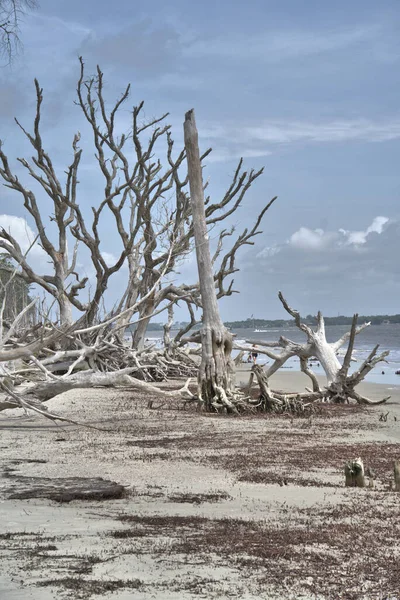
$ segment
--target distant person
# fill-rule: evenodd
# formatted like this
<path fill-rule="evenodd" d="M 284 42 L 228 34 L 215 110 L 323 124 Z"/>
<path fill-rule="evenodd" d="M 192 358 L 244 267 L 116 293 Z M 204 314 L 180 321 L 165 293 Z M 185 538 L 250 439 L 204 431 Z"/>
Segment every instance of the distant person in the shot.
<path fill-rule="evenodd" d="M 257 364 L 256 363 L 258 356 L 257 346 L 254 344 L 253 343 L 251 354 L 251 358 L 253 362 L 253 364 Z"/>

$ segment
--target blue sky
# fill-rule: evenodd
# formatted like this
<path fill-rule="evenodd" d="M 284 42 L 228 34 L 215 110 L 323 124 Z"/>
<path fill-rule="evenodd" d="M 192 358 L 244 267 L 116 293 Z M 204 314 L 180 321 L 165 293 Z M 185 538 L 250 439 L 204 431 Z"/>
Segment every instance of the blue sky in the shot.
<path fill-rule="evenodd" d="M 243 207 L 231 222 L 240 228 L 249 224 L 266 201 L 278 194 L 278 200 L 267 214 L 256 245 L 240 254 L 236 286 L 242 293 L 221 302 L 223 315 L 227 320 L 254 315 L 267 318 L 283 316 L 276 294 L 280 288 L 292 303 L 307 314 L 320 309 L 329 314 L 400 312 L 399 254 L 400 40 L 400 8 L 397 1 L 369 2 L 266 1 L 230 2 L 133 2 L 124 0 L 111 4 L 102 0 L 58 2 L 42 0 L 37 11 L 25 17 L 21 32 L 25 50 L 11 66 L 0 69 L 0 135 L 11 158 L 24 155 L 28 150 L 12 119 L 16 115 L 26 126 L 31 124 L 34 106 L 32 79 L 38 77 L 45 93 L 43 129 L 46 142 L 61 170 L 70 158 L 70 142 L 76 129 L 84 127 L 79 112 L 73 103 L 78 70 L 77 56 L 83 55 L 89 72 L 99 63 L 104 71 L 109 97 L 114 100 L 128 82 L 132 83 L 130 106 L 144 100 L 148 116 L 169 112 L 177 145 L 182 144 L 182 124 L 185 111 L 194 106 L 202 146 L 214 148 L 207 169 L 213 199 L 220 198 L 241 155 L 248 167 L 265 167 L 264 175 L 252 185 Z M 25 217 L 20 199 L 3 188 L 0 193 L 0 219 L 10 228 L 22 225 L 9 217 Z M 96 202 L 95 183 L 82 175 L 82 203 Z M 117 251 L 109 237 L 103 246 L 106 253 Z M 191 264 L 182 267 L 182 277 L 187 278 L 192 270 Z"/>

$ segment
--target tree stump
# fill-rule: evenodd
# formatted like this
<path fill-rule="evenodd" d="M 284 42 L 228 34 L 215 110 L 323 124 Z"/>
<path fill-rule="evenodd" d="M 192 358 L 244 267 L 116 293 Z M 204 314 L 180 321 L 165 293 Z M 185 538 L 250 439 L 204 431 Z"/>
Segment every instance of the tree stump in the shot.
<path fill-rule="evenodd" d="M 396 460 L 394 463 L 394 490 L 400 492 L 400 460 Z"/>
<path fill-rule="evenodd" d="M 359 456 L 359 458 L 347 462 L 344 469 L 345 473 L 345 487 L 365 487 L 364 465 L 362 460 Z"/>

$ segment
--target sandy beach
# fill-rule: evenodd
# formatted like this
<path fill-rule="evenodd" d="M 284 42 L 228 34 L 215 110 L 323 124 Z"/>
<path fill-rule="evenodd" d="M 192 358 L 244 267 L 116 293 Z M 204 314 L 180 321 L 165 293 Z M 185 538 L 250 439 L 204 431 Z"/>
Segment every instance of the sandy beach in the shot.
<path fill-rule="evenodd" d="M 58 425 L 18 410 L 0 412 L 1 452 L 0 600 L 51 600 L 60 598 L 129 600 L 214 598 L 275 599 L 399 599 L 400 556 L 396 548 L 400 523 L 398 494 L 390 490 L 393 460 L 400 457 L 400 386 L 362 384 L 362 393 L 376 400 L 391 394 L 391 400 L 382 407 L 328 406 L 310 418 L 265 416 L 227 417 L 182 410 L 180 402 L 155 398 L 153 410 L 148 408 L 149 397 L 131 391 L 99 389 L 68 392 L 47 403 L 54 412 L 99 428 L 103 431 L 70 425 Z M 123 485 L 127 489 L 123 498 L 98 501 L 78 500 L 63 503 L 41 499 L 11 499 L 13 484 L 21 479 L 34 487 L 38 481 L 60 478 L 105 478 Z M 374 471 L 374 488 L 354 489 L 344 488 L 343 463 L 360 455 Z M 303 374 L 281 371 L 271 378 L 272 387 L 288 391 L 303 389 L 309 383 Z M 237 380 L 248 383 L 248 365 L 238 370 Z"/>

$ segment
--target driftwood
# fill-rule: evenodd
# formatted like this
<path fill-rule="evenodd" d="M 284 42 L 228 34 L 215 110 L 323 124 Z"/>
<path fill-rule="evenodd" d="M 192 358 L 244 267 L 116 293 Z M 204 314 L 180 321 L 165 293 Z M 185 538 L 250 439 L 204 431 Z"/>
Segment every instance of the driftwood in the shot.
<path fill-rule="evenodd" d="M 286 393 L 275 391 L 270 389 L 267 376 L 261 365 L 253 365 L 250 379 L 248 392 L 250 393 L 253 377 L 255 374 L 260 390 L 260 395 L 258 399 L 249 401 L 252 407 L 265 412 L 284 413 L 291 413 L 301 415 L 312 413 L 315 409 L 313 403 L 320 398 L 318 393 L 314 394 Z"/>
<path fill-rule="evenodd" d="M 320 400 L 329 402 L 344 403 L 353 400 L 360 404 L 384 404 L 390 397 L 375 402 L 358 393 L 355 388 L 373 368 L 378 362 L 386 360 L 389 350 L 377 355 L 378 344 L 366 359 L 356 371 L 350 375 L 348 374 L 354 346 L 355 336 L 371 324 L 369 323 L 357 326 L 358 315 L 354 315 L 351 330 L 334 343 L 328 343 L 326 339 L 324 320 L 322 314 L 318 312 L 317 325 L 315 330 L 308 325 L 302 322 L 299 312 L 289 306 L 283 295 L 279 291 L 279 297 L 286 311 L 294 318 L 296 326 L 307 335 L 307 341 L 302 344 L 294 342 L 282 336 L 277 342 L 266 342 L 257 340 L 257 345 L 265 348 L 261 351 L 272 359 L 273 363 L 266 368 L 265 375 L 267 379 L 277 371 L 290 358 L 295 356 L 299 357 L 301 370 L 310 377 L 312 384 L 312 391 L 309 396 L 309 400 L 315 399 L 315 394 L 319 395 Z M 326 374 L 327 384 L 323 390 L 320 387 L 317 379 L 307 361 L 313 357 L 319 361 Z M 338 350 L 348 341 L 348 347 L 341 366 L 337 356 Z M 283 349 L 279 354 L 266 349 L 271 347 Z M 248 344 L 256 342 L 253 340 L 245 340 Z"/>

